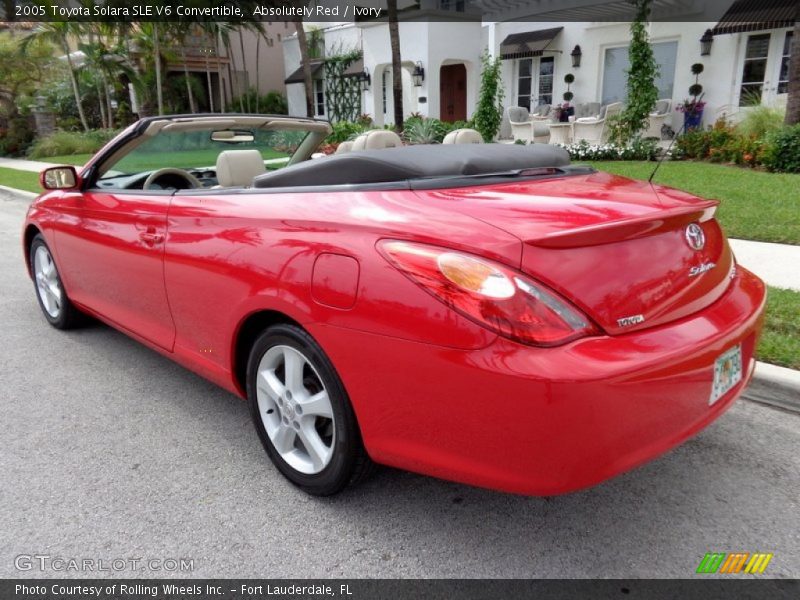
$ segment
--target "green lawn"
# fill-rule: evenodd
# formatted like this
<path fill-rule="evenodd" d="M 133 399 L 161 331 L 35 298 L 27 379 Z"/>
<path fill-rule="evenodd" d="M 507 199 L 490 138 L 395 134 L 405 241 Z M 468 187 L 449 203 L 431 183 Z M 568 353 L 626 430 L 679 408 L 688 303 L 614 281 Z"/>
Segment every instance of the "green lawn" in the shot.
<path fill-rule="evenodd" d="M 743 168 L 702 162 L 682 161 L 664 161 L 656 175 L 654 182 L 677 188 L 702 197 L 721 200 L 717 215 L 729 237 L 752 240 L 800 245 L 800 174 L 774 174 Z M 597 169 L 637 179 L 647 179 L 655 166 L 654 162 L 624 161 L 599 161 L 592 163 Z"/>
<path fill-rule="evenodd" d="M 43 191 L 39 184 L 39 177 L 38 173 L 0 167 L 0 185 L 9 187 L 38 193 Z"/>
<path fill-rule="evenodd" d="M 768 288 L 767 314 L 765 326 L 757 352 L 757 358 L 765 362 L 800 370 L 800 292 L 772 287 Z"/>

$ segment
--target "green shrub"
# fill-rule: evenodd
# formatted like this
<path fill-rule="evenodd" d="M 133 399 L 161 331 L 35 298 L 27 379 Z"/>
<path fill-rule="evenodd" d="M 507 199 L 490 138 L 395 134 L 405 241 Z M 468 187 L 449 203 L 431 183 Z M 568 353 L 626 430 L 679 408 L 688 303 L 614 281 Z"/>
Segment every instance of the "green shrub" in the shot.
<path fill-rule="evenodd" d="M 261 114 L 283 115 L 288 114 L 288 106 L 286 98 L 279 91 L 271 91 L 263 95 L 259 94 L 255 88 L 251 87 L 241 98 L 246 111 L 250 111 L 254 113 Z M 237 108 L 240 106 L 238 97 L 233 100 L 231 106 Z"/>
<path fill-rule="evenodd" d="M 34 137 L 34 132 L 28 117 L 17 114 L 8 120 L 8 128 L 4 129 L 0 126 L 0 156 L 22 156 Z"/>
<path fill-rule="evenodd" d="M 333 132 L 326 138 L 325 143 L 332 144 L 337 144 L 354 138 L 368 129 L 369 127 L 360 123 L 355 123 L 347 121 L 340 121 L 332 124 Z"/>
<path fill-rule="evenodd" d="M 762 164 L 770 171 L 787 172 L 800 172 L 800 124 L 789 127 L 785 127 L 767 135 L 761 157 Z"/>
<path fill-rule="evenodd" d="M 404 124 L 403 136 L 411 145 L 422 144 L 429 144 L 440 143 L 444 136 L 441 135 L 441 123 L 434 119 L 415 119 L 409 123 L 407 120 Z"/>
<path fill-rule="evenodd" d="M 784 118 L 784 110 L 760 105 L 744 111 L 744 116 L 735 128 L 737 132 L 747 136 L 762 137 L 769 133 L 780 130 L 783 126 Z"/>
<path fill-rule="evenodd" d="M 91 130 L 87 132 L 58 131 L 48 136 L 36 140 L 27 154 L 31 158 L 39 158 L 77 154 L 91 154 L 96 152 L 119 132 L 116 130 Z"/>

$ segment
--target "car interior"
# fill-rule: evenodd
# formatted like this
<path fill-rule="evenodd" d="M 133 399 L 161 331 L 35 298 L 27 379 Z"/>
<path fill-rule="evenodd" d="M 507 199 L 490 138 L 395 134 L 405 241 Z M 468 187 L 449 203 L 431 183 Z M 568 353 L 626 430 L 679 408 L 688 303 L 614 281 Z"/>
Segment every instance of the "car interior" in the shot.
<path fill-rule="evenodd" d="M 562 169 L 569 166 L 569 155 L 562 149 L 552 145 L 483 144 L 479 134 L 471 130 L 457 130 L 445 144 L 405 146 L 397 133 L 383 129 L 367 131 L 352 141 L 341 143 L 335 155 L 313 154 L 332 129 L 327 122 L 292 118 L 243 115 L 221 116 L 154 119 L 128 141 L 115 148 L 91 171 L 89 187 L 102 190 L 141 190 L 170 193 L 180 190 L 256 190 L 343 185 L 351 186 L 394 183 L 441 178 L 473 177 L 525 172 L 532 175 L 531 169 Z"/>

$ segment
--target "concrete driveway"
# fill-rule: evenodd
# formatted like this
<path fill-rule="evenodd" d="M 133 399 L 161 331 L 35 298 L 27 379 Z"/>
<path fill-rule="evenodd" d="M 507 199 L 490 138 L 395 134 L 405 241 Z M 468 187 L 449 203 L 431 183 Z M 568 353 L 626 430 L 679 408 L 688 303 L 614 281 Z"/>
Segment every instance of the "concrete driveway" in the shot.
<path fill-rule="evenodd" d="M 691 577 L 706 551 L 774 552 L 765 576 L 799 578 L 800 416 L 743 400 L 697 438 L 651 464 L 587 491 L 556 498 L 526 498 L 468 487 L 384 468 L 366 484 L 329 499 L 310 498 L 290 485 L 272 467 L 257 440 L 245 403 L 102 324 L 66 334 L 50 328 L 40 315 L 31 283 L 24 272 L 19 239 L 26 202 L 0 194 L 0 415 L 0 529 L 3 533 L 0 577 L 87 576 L 158 577 L 168 575 L 207 577 Z M 53 559 L 84 559 L 125 568 L 97 573 L 53 569 Z M 181 558 L 191 562 L 192 571 L 165 568 Z M 50 556 L 44 572 L 40 568 L 33 555 Z"/>

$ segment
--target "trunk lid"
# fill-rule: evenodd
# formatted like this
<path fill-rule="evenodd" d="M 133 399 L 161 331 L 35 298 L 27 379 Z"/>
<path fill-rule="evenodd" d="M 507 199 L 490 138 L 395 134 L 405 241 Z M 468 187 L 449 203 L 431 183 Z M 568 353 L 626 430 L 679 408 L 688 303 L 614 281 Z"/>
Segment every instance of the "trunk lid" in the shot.
<path fill-rule="evenodd" d="M 658 325 L 690 315 L 716 301 L 728 287 L 733 270 L 733 258 L 727 241 L 713 215 L 718 202 L 701 199 L 678 191 L 603 173 L 594 173 L 556 178 L 442 190 L 415 190 L 416 194 L 423 200 L 473 217 L 510 233 L 523 241 L 520 269 L 573 302 L 611 335 Z M 701 237 L 705 237 L 702 247 L 691 246 Z"/>

